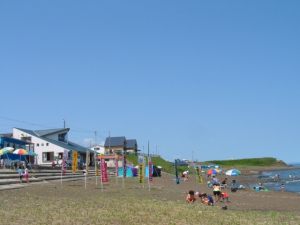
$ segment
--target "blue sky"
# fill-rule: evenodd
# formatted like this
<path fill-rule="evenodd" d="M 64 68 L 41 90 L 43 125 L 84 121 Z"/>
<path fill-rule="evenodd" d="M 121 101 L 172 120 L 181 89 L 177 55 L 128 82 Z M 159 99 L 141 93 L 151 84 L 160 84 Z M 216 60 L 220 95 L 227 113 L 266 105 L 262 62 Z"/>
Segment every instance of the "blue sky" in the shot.
<path fill-rule="evenodd" d="M 150 139 L 150 152 L 158 152 L 168 159 L 193 157 L 198 160 L 223 159 L 271 156 L 290 162 L 299 161 L 300 105 L 300 75 L 300 26 L 299 1 L 195 1 L 69 1 L 0 1 L 0 66 L 2 102 L 0 117 L 0 132 L 10 132 L 12 127 L 38 129 L 62 127 L 64 118 L 71 129 L 71 140 L 86 145 L 96 129 L 98 142 L 103 141 L 110 131 L 112 136 L 124 136 L 137 139 L 140 147 L 145 150 Z"/>

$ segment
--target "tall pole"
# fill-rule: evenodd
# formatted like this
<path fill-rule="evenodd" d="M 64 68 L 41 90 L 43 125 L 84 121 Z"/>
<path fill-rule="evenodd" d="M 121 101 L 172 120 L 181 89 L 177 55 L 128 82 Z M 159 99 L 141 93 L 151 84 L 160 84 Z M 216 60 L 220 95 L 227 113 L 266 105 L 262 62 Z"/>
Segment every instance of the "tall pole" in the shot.
<path fill-rule="evenodd" d="M 150 152 L 149 154 L 150 149 L 149 144 L 149 139 L 148 142 L 148 186 L 149 192 L 151 188 L 150 185 L 150 160 L 149 162 L 150 158 Z"/>
<path fill-rule="evenodd" d="M 97 155 L 96 157 L 97 154 L 94 146 L 94 161 L 95 171 L 95 175 L 96 187 L 98 185 L 97 182 L 98 184 L 97 179 L 97 171 L 98 173 L 97 166 Z M 97 137 L 97 131 L 94 131 L 95 139 L 95 143 L 96 145 Z"/>

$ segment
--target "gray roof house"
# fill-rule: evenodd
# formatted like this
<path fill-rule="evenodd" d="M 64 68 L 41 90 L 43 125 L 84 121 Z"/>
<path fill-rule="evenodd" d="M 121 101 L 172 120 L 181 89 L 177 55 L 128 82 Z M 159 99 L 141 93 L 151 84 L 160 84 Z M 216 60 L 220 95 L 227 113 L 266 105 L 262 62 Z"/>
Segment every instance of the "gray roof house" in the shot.
<path fill-rule="evenodd" d="M 138 151 L 138 147 L 136 139 L 126 139 L 126 137 L 125 136 L 122 136 L 118 137 L 107 137 L 105 141 L 104 148 L 105 146 L 105 151 L 107 154 L 118 153 L 122 153 L 123 151 L 134 152 L 136 153 Z"/>

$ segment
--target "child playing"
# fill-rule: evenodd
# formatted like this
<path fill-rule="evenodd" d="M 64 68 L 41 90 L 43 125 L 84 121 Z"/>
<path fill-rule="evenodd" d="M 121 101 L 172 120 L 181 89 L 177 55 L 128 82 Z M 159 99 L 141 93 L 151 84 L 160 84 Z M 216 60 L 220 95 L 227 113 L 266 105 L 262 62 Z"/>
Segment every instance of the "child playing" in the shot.
<path fill-rule="evenodd" d="M 208 195 L 205 193 L 201 194 L 199 194 L 199 196 L 201 199 L 201 201 L 203 204 L 212 206 L 214 205 L 214 201 L 212 197 L 213 196 Z"/>
<path fill-rule="evenodd" d="M 221 200 L 220 201 L 222 202 L 226 200 L 226 202 L 230 202 L 229 199 L 229 194 L 226 192 L 222 192 L 221 195 Z"/>
<path fill-rule="evenodd" d="M 194 203 L 196 200 L 195 195 L 193 190 L 190 190 L 188 193 L 187 197 L 186 198 L 186 202 L 189 203 Z"/>
<path fill-rule="evenodd" d="M 29 183 L 29 172 L 27 167 L 26 166 L 24 173 L 24 177 L 27 183 Z"/>
<path fill-rule="evenodd" d="M 19 175 L 20 183 L 24 182 L 23 181 L 22 179 L 23 177 L 23 170 L 21 166 L 19 166 L 18 170 L 17 168 L 17 172 Z"/>

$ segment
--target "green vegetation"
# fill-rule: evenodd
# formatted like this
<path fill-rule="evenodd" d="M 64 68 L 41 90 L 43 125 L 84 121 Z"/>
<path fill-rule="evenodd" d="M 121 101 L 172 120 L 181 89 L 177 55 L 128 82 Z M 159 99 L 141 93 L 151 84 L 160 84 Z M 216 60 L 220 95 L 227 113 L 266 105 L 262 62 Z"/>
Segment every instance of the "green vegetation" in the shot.
<path fill-rule="evenodd" d="M 250 158 L 246 159 L 228 160 L 216 160 L 204 162 L 208 164 L 212 163 L 217 164 L 221 166 L 227 166 L 231 167 L 238 166 L 263 166 L 261 167 L 268 166 L 283 166 L 287 164 L 283 163 L 285 162 L 279 161 L 275 158 L 269 157 L 265 157 L 267 158 Z"/>
<path fill-rule="evenodd" d="M 162 171 L 168 173 L 173 174 L 175 173 L 174 164 L 163 159 L 164 158 L 158 157 L 151 157 L 152 161 L 156 166 L 160 166 L 162 167 Z M 134 154 L 129 154 L 127 157 L 128 161 L 136 165 L 138 164 L 138 157 Z M 179 173 L 184 172 L 182 171 L 187 170 L 187 166 L 178 166 L 178 169 Z"/>

